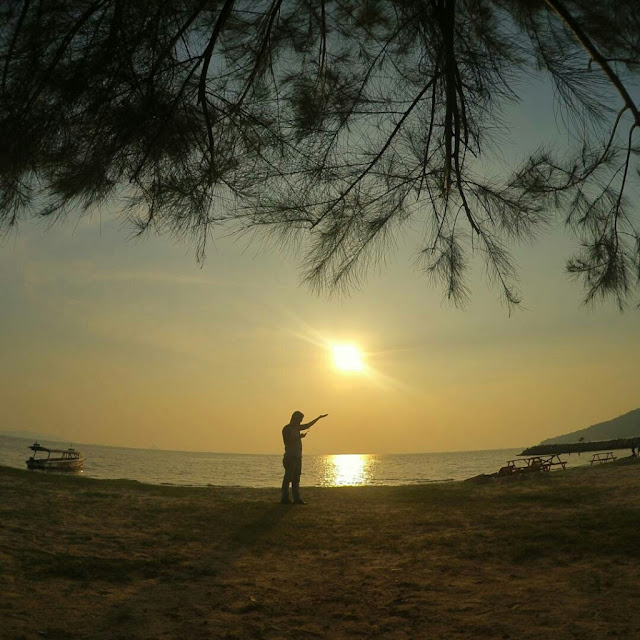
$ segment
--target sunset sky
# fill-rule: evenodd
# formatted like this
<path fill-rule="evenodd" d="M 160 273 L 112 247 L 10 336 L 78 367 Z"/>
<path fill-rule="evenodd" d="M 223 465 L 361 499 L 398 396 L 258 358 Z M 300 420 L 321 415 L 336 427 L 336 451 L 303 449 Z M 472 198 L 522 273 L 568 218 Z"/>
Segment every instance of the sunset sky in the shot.
<path fill-rule="evenodd" d="M 308 420 L 325 411 L 330 416 L 315 427 L 305 442 L 305 453 L 371 453 L 445 451 L 519 447 L 602 421 L 639 407 L 640 315 L 633 307 L 622 315 L 612 306 L 581 307 L 582 289 L 564 273 L 564 261 L 575 244 L 558 226 L 533 245 L 516 249 L 524 307 L 510 317 L 478 267 L 471 276 L 472 302 L 463 310 L 442 303 L 442 291 L 419 273 L 415 265 L 416 244 L 408 231 L 381 270 L 374 270 L 350 296 L 317 296 L 301 284 L 295 257 L 218 233 L 202 269 L 196 264 L 193 248 L 161 236 L 138 241 L 106 210 L 80 222 L 70 221 L 52 228 L 31 222 L 0 242 L 0 352 L 0 428 L 58 434 L 71 442 L 225 452 L 277 453 L 282 449 L 280 431 L 294 409 L 304 411 Z M 534 86 L 530 103 L 513 117 L 520 141 L 529 144 L 558 135 L 548 99 L 536 104 Z M 355 343 L 364 353 L 365 371 L 339 372 L 331 360 L 331 343 Z M 548 108 L 535 125 L 527 115 L 543 106 Z"/>

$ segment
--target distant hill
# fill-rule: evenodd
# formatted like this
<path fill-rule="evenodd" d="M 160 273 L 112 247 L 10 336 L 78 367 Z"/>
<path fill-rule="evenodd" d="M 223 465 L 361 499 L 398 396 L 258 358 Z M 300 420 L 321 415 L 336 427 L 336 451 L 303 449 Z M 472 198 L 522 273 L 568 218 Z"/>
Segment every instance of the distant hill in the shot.
<path fill-rule="evenodd" d="M 25 430 L 0 430 L 0 436 L 5 436 L 28 439 L 36 441 L 36 440 L 50 442 L 65 442 L 68 440 L 60 437 L 60 436 Z"/>
<path fill-rule="evenodd" d="M 640 407 L 606 422 L 598 423 L 582 429 L 571 432 L 567 434 L 544 440 L 541 444 L 565 444 L 578 442 L 583 437 L 584 441 L 591 442 L 635 437 L 640 435 Z"/>

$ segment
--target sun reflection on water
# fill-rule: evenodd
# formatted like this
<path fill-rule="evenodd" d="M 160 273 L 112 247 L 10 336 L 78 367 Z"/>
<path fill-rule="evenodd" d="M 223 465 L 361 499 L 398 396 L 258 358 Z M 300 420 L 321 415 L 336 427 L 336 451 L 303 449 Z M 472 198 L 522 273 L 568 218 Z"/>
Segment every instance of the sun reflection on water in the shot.
<path fill-rule="evenodd" d="M 326 481 L 329 486 L 342 486 L 365 485 L 370 483 L 370 476 L 371 468 L 374 462 L 374 456 L 365 454 L 340 454 L 327 456 L 327 466 L 325 472 L 325 477 Z"/>

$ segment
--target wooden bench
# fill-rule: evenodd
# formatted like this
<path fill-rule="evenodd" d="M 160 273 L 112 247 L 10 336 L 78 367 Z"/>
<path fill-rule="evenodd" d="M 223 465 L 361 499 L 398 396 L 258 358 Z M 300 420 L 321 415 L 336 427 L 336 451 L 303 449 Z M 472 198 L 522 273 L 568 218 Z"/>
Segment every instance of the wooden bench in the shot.
<path fill-rule="evenodd" d="M 555 466 L 559 466 L 563 469 L 566 469 L 567 462 L 562 460 L 558 454 L 553 454 L 543 458 L 543 463 L 546 467 L 545 470 L 548 471 Z"/>
<path fill-rule="evenodd" d="M 561 460 L 558 454 L 544 456 L 536 456 L 525 458 L 520 458 L 507 461 L 506 465 L 499 470 L 498 475 L 503 476 L 515 473 L 523 473 L 543 471 L 548 472 L 555 466 L 560 466 L 564 469 L 567 463 Z"/>
<path fill-rule="evenodd" d="M 590 466 L 596 463 L 612 461 L 616 460 L 616 457 L 611 450 L 610 452 L 594 453 L 590 462 Z"/>

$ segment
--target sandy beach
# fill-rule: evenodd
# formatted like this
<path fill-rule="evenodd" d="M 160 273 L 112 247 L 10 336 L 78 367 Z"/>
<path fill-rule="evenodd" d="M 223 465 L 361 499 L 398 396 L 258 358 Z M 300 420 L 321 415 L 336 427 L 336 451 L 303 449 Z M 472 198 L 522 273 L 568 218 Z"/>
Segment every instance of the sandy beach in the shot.
<path fill-rule="evenodd" d="M 306 506 L 279 505 L 277 490 L 169 487 L 36 473 L 0 467 L 0 638 L 4 639 L 255 639 L 358 638 L 413 639 L 546 638 L 563 639 L 640 638 L 640 464 L 637 459 L 625 459 L 595 467 L 537 474 L 522 479 L 482 483 L 460 482 L 406 487 L 305 489 Z"/>

